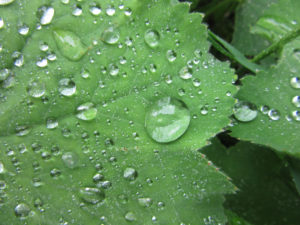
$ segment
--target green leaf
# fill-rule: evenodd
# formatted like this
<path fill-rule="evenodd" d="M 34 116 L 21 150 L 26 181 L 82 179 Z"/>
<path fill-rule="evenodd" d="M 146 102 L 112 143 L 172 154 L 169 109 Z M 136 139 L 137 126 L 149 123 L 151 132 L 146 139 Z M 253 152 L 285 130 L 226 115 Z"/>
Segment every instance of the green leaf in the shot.
<path fill-rule="evenodd" d="M 234 146 L 227 149 L 218 141 L 214 140 L 212 145 L 205 148 L 201 151 L 228 175 L 232 178 L 232 182 L 240 189 L 235 195 L 228 195 L 226 198 L 225 206 L 241 217 L 253 224 L 276 224 L 280 225 L 284 224 L 297 225 L 299 222 L 300 197 L 293 185 L 291 185 L 291 179 L 289 171 L 285 164 L 271 149 L 252 144 L 245 142 L 240 142 Z"/>
<path fill-rule="evenodd" d="M 234 126 L 230 128 L 233 136 L 243 140 L 247 140 L 252 142 L 269 146 L 277 150 L 300 157 L 300 151 L 298 147 L 300 143 L 299 134 L 300 136 L 299 97 L 299 81 L 298 70 L 300 69 L 298 48 L 300 43 L 300 40 L 298 39 L 285 46 L 279 64 L 273 67 L 268 70 L 259 72 L 256 76 L 248 76 L 243 79 L 241 88 L 236 97 L 240 100 L 254 104 L 259 112 L 257 116 L 253 121 L 245 122 L 237 122 Z"/>
<path fill-rule="evenodd" d="M 252 1 L 247 0 L 242 2 L 236 11 L 235 20 L 235 28 L 234 30 L 232 44 L 238 49 L 246 55 L 255 55 L 270 45 L 269 41 L 263 37 L 257 34 L 253 34 L 251 31 L 252 27 L 256 24 L 257 21 L 263 14 L 273 3 L 277 2 L 277 0 L 250 0 Z"/>
<path fill-rule="evenodd" d="M 233 192 L 234 188 L 227 178 L 194 151 L 206 145 L 209 139 L 219 132 L 229 123 L 236 87 L 232 85 L 236 78 L 229 66 L 214 59 L 208 52 L 207 32 L 200 14 L 189 14 L 189 5 L 170 1 L 132 1 L 112 1 L 78 2 L 74 5 L 56 1 L 48 3 L 55 11 L 52 21 L 33 32 L 23 49 L 24 64 L 21 68 L 13 67 L 3 77 L 1 90 L 0 119 L 2 125 L 0 129 L 1 159 L 5 172 L 0 177 L 5 187 L 1 193 L 0 217 L 9 224 L 27 223 L 32 224 L 99 224 L 142 224 L 152 224 L 155 220 L 157 224 L 192 224 L 225 223 L 226 219 L 222 208 L 223 194 Z M 174 105 L 187 108 L 190 120 L 187 129 L 182 129 L 183 121 L 178 123 L 176 115 L 170 117 L 170 122 L 181 129 L 175 140 L 169 143 L 159 143 L 153 140 L 152 132 L 147 133 L 145 126 L 145 117 L 154 104 L 165 98 L 183 103 Z M 172 114 L 172 105 L 159 112 L 167 112 L 167 117 Z M 157 121 L 157 129 L 161 128 L 164 121 Z"/>

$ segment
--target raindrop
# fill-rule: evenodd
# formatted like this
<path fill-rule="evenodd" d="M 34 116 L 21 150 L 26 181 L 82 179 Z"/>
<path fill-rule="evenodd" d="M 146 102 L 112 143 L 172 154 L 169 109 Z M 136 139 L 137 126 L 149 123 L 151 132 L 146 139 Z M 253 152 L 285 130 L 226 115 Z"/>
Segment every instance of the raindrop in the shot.
<path fill-rule="evenodd" d="M 50 171 L 50 176 L 55 178 L 60 176 L 61 175 L 61 171 L 58 169 L 55 168 Z"/>
<path fill-rule="evenodd" d="M 132 181 L 136 179 L 137 175 L 137 171 L 135 169 L 131 168 L 126 168 L 124 171 L 123 177 L 128 180 Z"/>
<path fill-rule="evenodd" d="M 279 111 L 275 110 L 276 109 L 271 109 L 270 111 L 269 109 L 268 115 L 270 119 L 275 120 L 279 120 L 280 119 L 280 115 Z"/>
<path fill-rule="evenodd" d="M 157 101 L 147 110 L 145 118 L 145 126 L 147 131 L 151 138 L 152 138 L 156 141 L 161 143 L 165 143 L 173 141 L 177 139 L 183 135 L 186 131 L 189 125 L 190 121 L 190 113 L 188 109 L 185 104 L 181 101 L 170 97 L 164 97 Z"/>
<path fill-rule="evenodd" d="M 179 75 L 182 79 L 186 79 L 184 80 L 192 78 L 192 69 L 186 66 L 185 66 L 179 71 Z"/>
<path fill-rule="evenodd" d="M 66 167 L 73 169 L 74 168 L 78 166 L 78 159 L 77 155 L 73 152 L 67 152 L 62 155 L 62 159 Z"/>
<path fill-rule="evenodd" d="M 125 219 L 130 222 L 137 220 L 136 219 L 135 214 L 132 212 L 127 212 L 125 216 Z"/>
<path fill-rule="evenodd" d="M 48 51 L 49 47 L 47 43 L 43 42 L 40 44 L 40 50 L 45 52 Z"/>
<path fill-rule="evenodd" d="M 292 102 L 298 109 L 300 106 L 300 96 L 294 96 L 292 100 Z"/>
<path fill-rule="evenodd" d="M 116 44 L 118 41 L 120 37 L 120 35 L 118 31 L 119 30 L 117 30 L 112 27 L 110 27 L 108 28 L 102 32 L 101 37 L 102 41 L 108 44 Z"/>
<path fill-rule="evenodd" d="M 77 107 L 77 115 L 76 113 L 77 118 L 78 118 L 85 121 L 89 121 L 95 119 L 95 118 L 97 114 L 97 110 L 91 102 L 87 102 Z"/>
<path fill-rule="evenodd" d="M 40 22 L 43 26 L 44 25 L 50 24 L 54 16 L 55 11 L 53 7 L 47 7 L 49 8 L 45 8 L 42 16 L 40 20 Z"/>
<path fill-rule="evenodd" d="M 92 204 L 96 204 L 104 200 L 105 196 L 104 192 L 97 188 L 87 187 L 83 188 L 81 188 L 79 192 L 80 197 L 86 202 Z"/>
<path fill-rule="evenodd" d="M 86 79 L 90 77 L 90 74 L 88 70 L 84 69 L 83 69 L 81 73 L 81 77 Z"/>
<path fill-rule="evenodd" d="M 176 56 L 177 56 L 176 52 L 172 50 L 168 50 L 166 54 L 167 58 L 169 62 L 174 62 L 176 60 Z"/>
<path fill-rule="evenodd" d="M 76 90 L 76 86 L 74 82 L 70 79 L 68 78 L 64 78 L 59 81 L 59 87 L 58 89 L 61 95 L 62 94 L 64 96 L 71 96 L 75 94 Z"/>
<path fill-rule="evenodd" d="M 233 110 L 235 118 L 240 121 L 244 122 L 248 122 L 254 120 L 257 116 L 258 113 L 257 108 L 254 104 L 248 102 L 242 101 L 238 101 L 234 106 Z"/>
<path fill-rule="evenodd" d="M 153 29 L 146 31 L 144 37 L 145 41 L 147 44 L 148 45 L 153 48 L 157 46 L 159 42 L 160 38 L 160 37 L 159 33 L 155 30 L 151 30 Z"/>
<path fill-rule="evenodd" d="M 298 77 L 293 77 L 292 79 L 291 77 L 290 83 L 293 88 L 299 89 L 300 87 L 300 78 Z"/>
<path fill-rule="evenodd" d="M 45 87 L 44 83 L 42 83 L 38 81 L 33 81 L 35 82 L 30 83 L 27 89 L 28 94 L 32 97 L 37 98 L 38 98 L 42 97 L 45 93 Z"/>
<path fill-rule="evenodd" d="M 0 5 L 7 5 L 12 3 L 16 0 L 0 0 Z"/>
<path fill-rule="evenodd" d="M 17 205 L 14 210 L 15 210 L 15 212 L 16 216 L 20 217 L 24 217 L 28 216 L 31 210 L 30 209 L 28 205 L 24 203 L 21 203 Z"/>
<path fill-rule="evenodd" d="M 63 30 L 56 30 L 55 32 L 54 30 L 54 35 L 57 46 L 62 55 L 72 61 L 77 61 L 83 57 L 86 53 L 87 49 L 83 44 L 78 36 L 72 32 Z"/>
<path fill-rule="evenodd" d="M 54 118 L 48 118 L 46 124 L 46 128 L 51 129 L 56 129 L 54 128 L 58 127 L 58 121 Z"/>
<path fill-rule="evenodd" d="M 26 36 L 29 32 L 29 27 L 27 25 L 24 25 L 20 26 L 18 30 L 19 34 L 24 35 L 22 36 Z"/>

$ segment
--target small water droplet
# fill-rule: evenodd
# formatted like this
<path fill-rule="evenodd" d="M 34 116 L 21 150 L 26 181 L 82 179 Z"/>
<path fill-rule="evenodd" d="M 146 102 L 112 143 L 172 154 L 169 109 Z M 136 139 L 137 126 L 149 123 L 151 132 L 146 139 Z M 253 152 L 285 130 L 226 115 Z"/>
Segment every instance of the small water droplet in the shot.
<path fill-rule="evenodd" d="M 104 192 L 101 190 L 97 188 L 87 187 L 83 188 L 81 188 L 79 192 L 81 198 L 86 202 L 92 204 L 96 204 L 104 200 L 105 196 Z"/>
<path fill-rule="evenodd" d="M 135 221 L 136 221 L 136 217 L 134 213 L 132 212 L 127 212 L 125 216 L 125 219 L 130 222 Z"/>
<path fill-rule="evenodd" d="M 73 96 L 75 94 L 76 90 L 76 86 L 74 82 L 70 79 L 68 78 L 64 78 L 59 81 L 59 87 L 58 89 L 60 93 L 61 94 L 65 96 Z"/>
<path fill-rule="evenodd" d="M 181 101 L 170 97 L 165 97 L 155 102 L 147 111 L 145 118 L 145 126 L 147 131 L 151 138 L 158 142 L 163 143 L 171 142 L 177 139 L 183 135 L 186 131 L 189 125 L 190 121 L 190 113 L 188 109 L 185 104 Z"/>
<path fill-rule="evenodd" d="M 42 18 L 41 16 L 40 22 L 42 25 L 46 25 L 50 24 L 54 16 L 55 11 L 53 7 L 49 7 L 47 8 L 45 7 L 43 11 Z"/>
<path fill-rule="evenodd" d="M 297 110 L 292 112 L 292 116 L 296 121 L 300 121 L 300 111 Z"/>
<path fill-rule="evenodd" d="M 13 72 L 9 69 L 5 68 L 5 69 L 0 70 L 0 81 L 3 81 L 7 79 L 9 75 L 10 76 L 12 73 Z"/>
<path fill-rule="evenodd" d="M 146 31 L 144 37 L 145 41 L 149 47 L 153 48 L 157 46 L 158 46 L 160 38 L 160 37 L 159 33 L 155 30 L 149 29 L 151 30 Z"/>
<path fill-rule="evenodd" d="M 54 33 L 55 42 L 56 42 L 58 48 L 62 55 L 72 61 L 77 61 L 83 57 L 86 53 L 87 49 L 83 44 L 78 36 L 72 32 L 63 30 L 55 30 Z"/>
<path fill-rule="evenodd" d="M 166 54 L 167 58 L 169 62 L 174 62 L 175 61 L 177 56 L 176 52 L 172 50 L 168 50 Z"/>
<path fill-rule="evenodd" d="M 258 113 L 257 108 L 255 105 L 249 102 L 242 101 L 238 101 L 234 106 L 234 108 L 233 110 L 235 118 L 240 121 L 244 122 L 248 122 L 254 120 L 257 116 Z"/>
<path fill-rule="evenodd" d="M 0 5 L 7 5 L 12 3 L 16 0 L 0 0 Z"/>
<path fill-rule="evenodd" d="M 208 104 L 205 105 L 200 108 L 200 113 L 203 115 L 207 115 L 208 113 L 209 108 Z"/>
<path fill-rule="evenodd" d="M 15 208 L 15 212 L 16 216 L 20 217 L 24 217 L 28 216 L 31 210 L 30 209 L 28 205 L 24 203 L 22 203 L 18 204 Z"/>
<path fill-rule="evenodd" d="M 300 78 L 298 77 L 293 77 L 292 79 L 291 77 L 290 83 L 293 88 L 299 89 L 300 87 Z"/>
<path fill-rule="evenodd" d="M 62 155 L 62 159 L 66 167 L 73 169 L 74 168 L 78 166 L 78 159 L 77 155 L 73 152 L 67 152 Z"/>
<path fill-rule="evenodd" d="M 195 87 L 199 87 L 201 85 L 201 81 L 199 79 L 195 78 L 194 80 L 193 78 L 193 84 Z"/>
<path fill-rule="evenodd" d="M 40 44 L 40 50 L 45 52 L 48 51 L 49 47 L 47 43 L 43 42 Z"/>
<path fill-rule="evenodd" d="M 31 97 L 38 98 L 42 97 L 45 93 L 45 87 L 44 83 L 38 82 L 40 81 L 33 81 L 35 82 L 31 82 L 28 86 L 27 91 L 28 93 Z"/>
<path fill-rule="evenodd" d="M 18 33 L 24 36 L 26 36 L 29 32 L 29 27 L 26 25 L 21 25 L 18 30 Z"/>
<path fill-rule="evenodd" d="M 95 16 L 99 15 L 102 11 L 100 6 L 95 4 L 95 2 L 89 9 L 90 13 Z"/>
<path fill-rule="evenodd" d="M 114 15 L 116 10 L 115 9 L 113 6 L 109 6 L 106 10 L 106 14 L 109 16 L 113 16 Z"/>
<path fill-rule="evenodd" d="M 116 44 L 118 41 L 120 37 L 119 31 L 116 29 L 112 27 L 110 27 L 108 28 L 102 32 L 101 37 L 102 41 L 108 44 Z"/>
<path fill-rule="evenodd" d="M 185 66 L 179 71 L 179 75 L 182 79 L 186 79 L 184 80 L 192 78 L 192 68 L 190 68 L 186 66 Z"/>
<path fill-rule="evenodd" d="M 150 207 L 152 204 L 152 199 L 150 198 L 139 198 L 138 201 L 139 205 L 141 205 L 143 207 Z"/>
<path fill-rule="evenodd" d="M 110 64 L 108 68 L 109 72 L 110 75 L 113 76 L 117 76 L 119 72 L 119 70 L 118 66 L 114 65 L 115 64 Z"/>
<path fill-rule="evenodd" d="M 58 123 L 57 119 L 53 118 L 48 118 L 46 123 L 46 127 L 49 129 L 56 129 L 54 128 L 58 127 Z"/>
<path fill-rule="evenodd" d="M 298 109 L 300 106 L 300 96 L 294 96 L 292 100 L 292 102 Z"/>
<path fill-rule="evenodd" d="M 89 121 L 95 119 L 97 114 L 97 110 L 91 102 L 88 102 L 83 104 L 78 107 L 77 108 L 77 113 L 76 117 L 82 120 Z"/>
<path fill-rule="evenodd" d="M 72 13 L 72 15 L 76 16 L 80 16 L 82 13 L 82 9 L 80 5 L 76 5 Z"/>
<path fill-rule="evenodd" d="M 124 171 L 123 177 L 128 180 L 132 181 L 136 179 L 137 175 L 138 175 L 136 170 L 132 168 L 126 168 Z"/>
<path fill-rule="evenodd" d="M 41 68 L 43 68 L 47 66 L 48 64 L 48 60 L 45 58 L 40 58 L 42 59 L 38 59 L 38 61 L 36 63 L 37 66 Z"/>
<path fill-rule="evenodd" d="M 16 129 L 16 135 L 19 136 L 24 136 L 28 134 L 31 130 L 28 126 L 17 126 Z"/>
<path fill-rule="evenodd" d="M 271 109 L 270 111 L 269 109 L 268 115 L 270 119 L 275 120 L 275 121 L 280 119 L 280 115 L 279 111 L 275 110 L 276 109 Z"/>
<path fill-rule="evenodd" d="M 3 163 L 0 161 L 0 174 L 3 174 L 5 170 L 4 167 Z"/>

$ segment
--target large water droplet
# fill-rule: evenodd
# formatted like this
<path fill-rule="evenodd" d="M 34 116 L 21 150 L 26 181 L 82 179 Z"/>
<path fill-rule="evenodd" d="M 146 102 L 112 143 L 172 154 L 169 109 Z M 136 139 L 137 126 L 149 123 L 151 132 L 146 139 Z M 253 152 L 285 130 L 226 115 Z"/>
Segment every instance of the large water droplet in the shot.
<path fill-rule="evenodd" d="M 153 29 L 146 31 L 144 37 L 145 41 L 147 44 L 148 45 L 153 48 L 157 46 L 159 43 L 160 37 L 159 33 L 155 30 L 151 30 Z"/>
<path fill-rule="evenodd" d="M 72 152 L 67 152 L 62 155 L 62 159 L 64 163 L 67 167 L 72 169 L 78 166 L 78 158 L 76 154 Z"/>
<path fill-rule="evenodd" d="M 44 25 L 50 24 L 54 16 L 55 11 L 53 7 L 47 7 L 49 8 L 45 8 L 42 16 L 40 20 L 40 22 L 43 26 Z"/>
<path fill-rule="evenodd" d="M 18 204 L 15 208 L 15 212 L 16 216 L 20 217 L 24 217 L 28 216 L 31 210 L 30 210 L 29 206 L 23 203 Z"/>
<path fill-rule="evenodd" d="M 76 90 L 76 86 L 74 82 L 70 79 L 68 78 L 64 78 L 59 81 L 59 87 L 58 89 L 60 93 L 61 94 L 65 96 L 71 96 L 75 94 Z"/>
<path fill-rule="evenodd" d="M 55 30 L 54 33 L 54 37 L 58 48 L 62 55 L 72 61 L 77 61 L 83 57 L 86 53 L 87 51 L 87 47 L 83 44 L 78 36 L 72 32 L 63 30 Z"/>
<path fill-rule="evenodd" d="M 97 188 L 85 187 L 86 188 L 81 188 L 79 192 L 81 198 L 86 202 L 92 204 L 96 204 L 104 200 L 105 196 L 104 192 L 101 190 Z"/>
<path fill-rule="evenodd" d="M 27 91 L 29 95 L 35 98 L 39 98 L 43 96 L 45 93 L 45 87 L 44 83 L 42 83 L 38 81 L 35 81 L 31 83 L 28 86 Z"/>
<path fill-rule="evenodd" d="M 174 99 L 170 97 L 165 97 L 155 102 L 147 111 L 145 118 L 145 126 L 148 133 L 154 140 L 161 143 L 165 143 L 173 141 L 177 139 L 183 135 L 186 131 L 189 125 L 190 121 L 190 113 L 188 109 L 185 104 L 181 101 Z"/>
<path fill-rule="evenodd" d="M 28 126 L 17 126 L 16 129 L 16 135 L 19 136 L 24 136 L 28 134 L 31 130 Z"/>
<path fill-rule="evenodd" d="M 0 0 L 0 5 L 7 5 L 12 3 L 16 0 Z"/>
<path fill-rule="evenodd" d="M 94 107 L 93 103 L 89 102 L 83 104 L 78 107 L 77 108 L 77 113 L 76 117 L 82 120 L 89 121 L 95 119 L 95 118 L 97 114 L 97 109 L 95 108 Z"/>
<path fill-rule="evenodd" d="M 293 88 L 299 89 L 300 87 L 300 78 L 298 77 L 293 77 L 292 79 L 291 77 L 290 83 Z"/>
<path fill-rule="evenodd" d="M 248 122 L 254 120 L 257 116 L 258 113 L 257 108 L 254 104 L 248 102 L 240 101 L 239 102 L 235 104 L 234 109 L 233 108 L 235 118 L 240 121 L 244 122 Z"/>
<path fill-rule="evenodd" d="M 295 106 L 299 108 L 300 106 L 300 96 L 294 96 L 292 100 L 292 102 Z"/>
<path fill-rule="evenodd" d="M 124 171 L 123 177 L 128 180 L 131 180 L 132 181 L 136 179 L 137 175 L 137 171 L 135 169 L 131 168 L 126 168 Z"/>
<path fill-rule="evenodd" d="M 116 29 L 112 27 L 110 27 L 108 28 L 102 32 L 101 38 L 103 42 L 104 42 L 108 44 L 116 44 L 118 41 L 120 37 L 119 31 Z"/>

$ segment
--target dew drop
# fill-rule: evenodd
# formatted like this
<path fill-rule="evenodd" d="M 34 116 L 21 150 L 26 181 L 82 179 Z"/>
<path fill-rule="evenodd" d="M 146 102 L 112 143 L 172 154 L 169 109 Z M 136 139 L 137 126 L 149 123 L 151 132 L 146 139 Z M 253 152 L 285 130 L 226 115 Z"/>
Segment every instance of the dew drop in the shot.
<path fill-rule="evenodd" d="M 4 26 L 4 21 L 2 17 L 0 17 L 0 28 L 1 30 Z"/>
<path fill-rule="evenodd" d="M 1 6 L 6 5 L 13 3 L 15 0 L 0 0 L 0 5 L 3 5 Z"/>
<path fill-rule="evenodd" d="M 108 44 L 116 44 L 118 41 L 120 37 L 119 31 L 112 27 L 110 27 L 108 28 L 102 32 L 101 37 L 102 41 Z"/>
<path fill-rule="evenodd" d="M 146 31 L 144 37 L 145 41 L 149 47 L 153 48 L 157 46 L 158 46 L 160 38 L 160 37 L 159 33 L 155 30 L 149 29 L 151 30 Z"/>
<path fill-rule="evenodd" d="M 45 87 L 44 83 L 42 83 L 38 81 L 33 81 L 35 82 L 30 83 L 27 89 L 28 94 L 32 97 L 37 98 L 38 98 L 42 97 L 45 93 Z"/>
<path fill-rule="evenodd" d="M 130 222 L 137 220 L 136 219 L 136 217 L 134 213 L 132 212 L 127 212 L 125 216 L 125 219 Z"/>
<path fill-rule="evenodd" d="M 105 196 L 104 192 L 101 190 L 97 188 L 87 187 L 83 188 L 81 188 L 79 192 L 81 199 L 88 203 L 92 204 L 96 204 L 104 200 Z"/>
<path fill-rule="evenodd" d="M 192 78 L 192 69 L 186 66 L 185 66 L 179 71 L 179 75 L 181 78 L 186 80 Z"/>
<path fill-rule="evenodd" d="M 47 66 L 48 64 L 48 60 L 46 58 L 43 58 L 39 59 L 36 63 L 37 66 L 41 68 L 43 68 Z"/>
<path fill-rule="evenodd" d="M 166 54 L 167 58 L 169 62 L 174 62 L 175 61 L 177 56 L 176 52 L 172 50 L 168 50 Z"/>
<path fill-rule="evenodd" d="M 205 105 L 200 108 L 200 113 L 203 115 L 207 115 L 208 113 L 208 108 L 209 110 L 208 106 L 209 108 L 208 104 Z"/>
<path fill-rule="evenodd" d="M 16 135 L 19 136 L 24 136 L 28 134 L 31 130 L 28 126 L 17 126 L 16 129 Z"/>
<path fill-rule="evenodd" d="M 294 96 L 292 100 L 292 102 L 298 109 L 300 106 L 300 96 Z"/>
<path fill-rule="evenodd" d="M 5 170 L 4 167 L 3 163 L 0 161 L 0 174 L 3 174 Z"/>
<path fill-rule="evenodd" d="M 109 6 L 106 10 L 106 14 L 109 16 L 113 16 L 115 13 L 115 8 L 111 6 Z"/>
<path fill-rule="evenodd" d="M 152 199 L 150 198 L 139 198 L 138 201 L 139 205 L 146 208 L 146 207 L 150 207 L 152 204 Z"/>
<path fill-rule="evenodd" d="M 280 115 L 279 111 L 275 110 L 276 109 L 271 109 L 270 111 L 269 109 L 268 115 L 271 120 L 275 120 L 275 121 L 280 119 Z"/>
<path fill-rule="evenodd" d="M 194 80 L 193 78 L 193 84 L 195 87 L 199 87 L 201 85 L 201 81 L 199 79 L 195 78 Z"/>
<path fill-rule="evenodd" d="M 163 143 L 171 142 L 177 139 L 183 135 L 186 131 L 189 125 L 190 121 L 190 113 L 188 109 L 185 104 L 181 101 L 170 97 L 165 97 L 155 102 L 147 111 L 145 118 L 145 126 L 147 131 L 151 138 L 158 142 Z"/>
<path fill-rule="evenodd" d="M 138 174 L 137 175 L 137 171 L 135 169 L 131 168 L 126 168 L 124 171 L 123 177 L 128 180 L 132 181 L 136 179 Z"/>
<path fill-rule="evenodd" d="M 89 121 L 95 119 L 97 114 L 97 109 L 95 108 L 94 107 L 93 103 L 89 102 L 87 102 L 77 107 L 77 115 L 76 113 L 77 118 L 78 118 L 85 121 Z"/>
<path fill-rule="evenodd" d="M 47 7 L 49 8 L 45 8 L 42 16 L 40 20 L 40 22 L 42 25 L 46 25 L 50 24 L 54 16 L 55 11 L 53 7 Z"/>
<path fill-rule="evenodd" d="M 64 78 L 59 81 L 59 85 L 58 89 L 61 95 L 62 94 L 64 96 L 73 96 L 75 94 L 76 90 L 76 86 L 74 82 L 70 79 L 68 78 Z"/>
<path fill-rule="evenodd" d="M 21 203 L 17 205 L 14 210 L 16 215 L 16 216 L 20 217 L 24 217 L 28 216 L 31 210 L 30 209 L 28 205 L 24 203 Z"/>
<path fill-rule="evenodd" d="M 291 77 L 290 83 L 293 88 L 299 89 L 300 87 L 300 78 L 298 77 L 293 77 L 292 79 Z"/>
<path fill-rule="evenodd" d="M 27 25 L 23 25 L 19 27 L 18 32 L 20 34 L 24 36 L 26 36 L 29 32 L 29 27 Z"/>
<path fill-rule="evenodd" d="M 49 129 L 56 129 L 54 128 L 58 127 L 58 123 L 57 119 L 53 118 L 48 118 L 46 122 L 46 128 Z"/>
<path fill-rule="evenodd" d="M 75 34 L 73 32 L 62 30 L 56 30 L 55 29 L 54 34 L 55 41 L 59 50 L 63 56 L 72 61 L 77 61 L 81 59 L 86 53 L 87 49 L 81 41 L 79 37 Z"/>
<path fill-rule="evenodd" d="M 82 14 L 82 10 L 81 6 L 77 5 L 76 6 L 73 11 L 72 14 L 72 15 L 76 16 L 80 16 Z"/>
<path fill-rule="evenodd" d="M 297 110 L 292 112 L 292 116 L 296 121 L 300 121 L 300 111 Z"/>
<path fill-rule="evenodd" d="M 78 166 L 78 158 L 76 154 L 72 152 L 67 152 L 62 155 L 62 159 L 66 167 L 73 169 L 74 168 Z"/>
<path fill-rule="evenodd" d="M 91 6 L 89 10 L 91 14 L 95 16 L 99 15 L 102 11 L 100 7 L 101 6 L 96 5 L 92 5 L 94 6 Z"/>
<path fill-rule="evenodd" d="M 113 76 L 117 76 L 119 72 L 119 70 L 118 66 L 114 65 L 115 64 L 110 64 L 108 68 L 109 72 L 110 75 Z"/>
<path fill-rule="evenodd" d="M 1 70 L 0 71 L 0 81 L 3 81 L 7 79 L 9 75 L 11 75 L 12 72 L 10 72 L 12 71 L 6 68 Z"/>
<path fill-rule="evenodd" d="M 239 101 L 234 105 L 234 109 L 233 110 L 235 118 L 240 121 L 244 122 L 248 122 L 254 120 L 257 116 L 258 113 L 257 108 L 254 104 L 247 102 L 243 101 Z"/>

